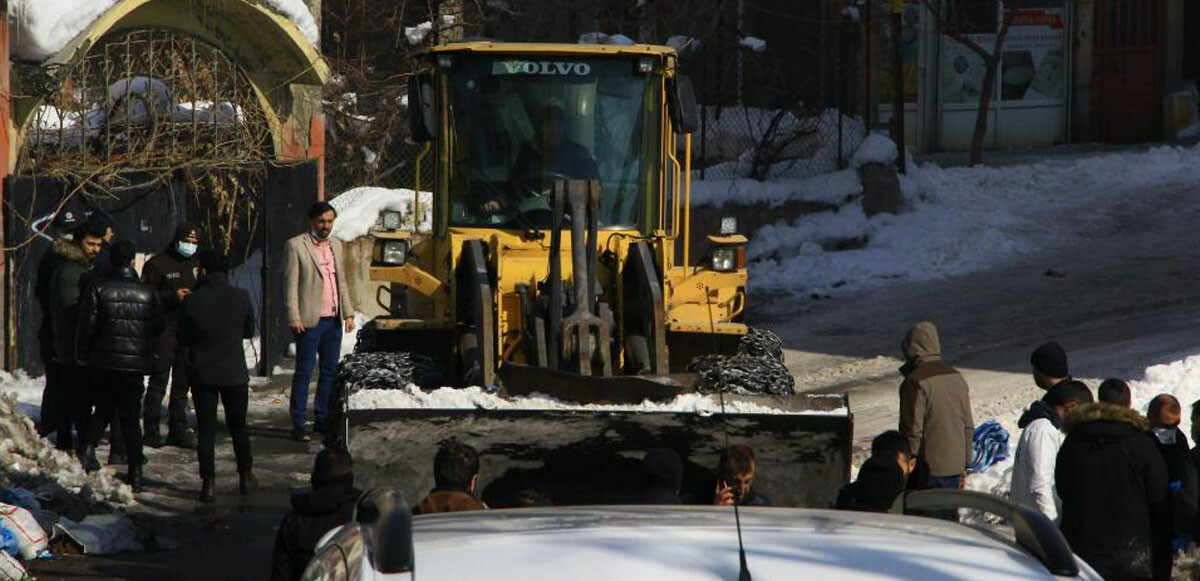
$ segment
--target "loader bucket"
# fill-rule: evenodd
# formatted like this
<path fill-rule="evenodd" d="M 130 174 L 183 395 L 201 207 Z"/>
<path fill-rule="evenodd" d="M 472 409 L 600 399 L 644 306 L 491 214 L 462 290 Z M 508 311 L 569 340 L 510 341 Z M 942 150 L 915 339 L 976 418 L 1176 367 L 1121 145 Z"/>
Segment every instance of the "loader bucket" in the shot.
<path fill-rule="evenodd" d="M 542 393 L 564 401 L 603 404 L 635 404 L 648 399 L 652 401 L 670 400 L 681 394 L 693 391 L 700 378 L 699 374 L 687 373 L 664 376 L 638 375 L 601 377 L 591 376 L 539 367 L 507 363 L 498 371 L 503 391 L 510 396 L 525 396 Z"/>
<path fill-rule="evenodd" d="M 640 461 L 648 448 L 667 447 L 679 453 L 685 464 L 684 502 L 710 503 L 715 489 L 715 468 L 725 443 L 750 445 L 756 456 L 755 490 L 779 506 L 830 507 L 849 476 L 853 423 L 846 396 L 729 396 L 725 399 L 729 414 L 712 413 L 712 407 L 682 411 L 647 402 L 636 406 L 580 406 L 532 403 L 486 409 L 470 408 L 345 409 L 340 423 L 347 447 L 354 459 L 356 484 L 361 487 L 387 486 L 401 490 L 409 499 L 422 499 L 433 486 L 433 458 L 440 444 L 453 440 L 474 446 L 480 453 L 480 488 L 483 500 L 493 507 L 630 503 L 640 501 Z"/>

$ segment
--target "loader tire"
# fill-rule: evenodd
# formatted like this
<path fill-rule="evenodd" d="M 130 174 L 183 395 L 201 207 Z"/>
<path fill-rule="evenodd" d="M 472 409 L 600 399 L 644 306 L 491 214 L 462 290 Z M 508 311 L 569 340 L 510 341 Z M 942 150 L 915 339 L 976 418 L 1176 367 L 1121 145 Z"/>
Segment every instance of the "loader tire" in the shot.
<path fill-rule="evenodd" d="M 750 395 L 795 395 L 794 379 L 782 362 L 770 356 L 737 355 L 732 357 L 720 355 L 703 355 L 693 359 L 687 369 L 700 374 L 702 378 L 696 389 L 702 393 L 716 393 L 720 391 L 731 394 Z"/>
<path fill-rule="evenodd" d="M 343 358 L 339 364 L 335 378 L 336 392 L 346 397 L 355 392 L 364 389 L 403 389 L 412 383 L 424 389 L 435 389 L 443 385 L 442 369 L 436 360 L 424 355 L 406 352 L 356 352 Z"/>

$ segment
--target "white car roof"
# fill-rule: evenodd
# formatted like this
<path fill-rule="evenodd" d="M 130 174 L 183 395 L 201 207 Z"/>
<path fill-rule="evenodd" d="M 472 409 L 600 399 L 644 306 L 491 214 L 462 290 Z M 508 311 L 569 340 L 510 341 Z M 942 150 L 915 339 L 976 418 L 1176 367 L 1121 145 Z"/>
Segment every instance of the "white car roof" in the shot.
<path fill-rule="evenodd" d="M 724 507 L 635 507 L 555 508 L 481 511 L 417 517 L 413 524 L 416 577 L 423 579 L 562 579 L 585 580 L 638 579 L 689 580 L 736 579 L 739 573 L 737 534 L 732 509 Z M 739 511 L 749 570 L 756 581 L 775 579 L 941 579 L 1002 580 L 1055 579 L 1039 561 L 996 533 L 936 519 L 826 510 L 774 508 L 745 508 Z M 1081 564 L 1082 578 L 1094 578 L 1090 569 Z"/>

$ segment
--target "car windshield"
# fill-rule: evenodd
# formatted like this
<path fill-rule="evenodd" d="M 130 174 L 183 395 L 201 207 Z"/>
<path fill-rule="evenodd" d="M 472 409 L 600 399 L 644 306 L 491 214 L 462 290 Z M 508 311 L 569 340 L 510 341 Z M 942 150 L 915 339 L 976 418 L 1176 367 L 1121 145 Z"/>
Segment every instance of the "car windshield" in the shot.
<path fill-rule="evenodd" d="M 643 223 L 655 204 L 651 177 L 658 143 L 659 98 L 651 83 L 662 82 L 657 76 L 637 74 L 635 60 L 532 56 L 468 56 L 461 58 L 449 80 L 451 87 L 452 166 L 450 178 L 451 225 L 547 229 L 553 220 L 550 192 L 557 180 L 600 180 L 601 200 L 597 220 L 601 228 L 630 228 Z"/>

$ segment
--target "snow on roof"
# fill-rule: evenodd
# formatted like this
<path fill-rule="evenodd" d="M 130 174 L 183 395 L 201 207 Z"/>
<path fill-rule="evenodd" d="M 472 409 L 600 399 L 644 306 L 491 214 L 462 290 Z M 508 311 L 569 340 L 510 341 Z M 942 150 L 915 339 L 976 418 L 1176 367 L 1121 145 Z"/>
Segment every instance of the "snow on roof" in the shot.
<path fill-rule="evenodd" d="M 13 59 L 41 62 L 58 52 L 117 3 L 118 0 L 11 0 L 9 7 L 9 20 L 12 55 Z M 319 42 L 319 30 L 314 17 L 302 0 L 263 0 L 266 6 L 292 21 L 306 38 L 315 45 Z"/>
<path fill-rule="evenodd" d="M 412 228 L 411 212 L 413 201 L 413 189 L 392 189 L 377 187 L 358 187 L 347 191 L 331 199 L 330 203 L 338 213 L 331 234 L 340 240 L 348 242 L 368 234 L 370 230 L 377 222 L 381 211 L 390 210 L 402 212 L 402 228 Z M 422 192 L 420 202 L 422 216 L 420 227 L 423 231 L 431 228 L 431 213 L 432 201 L 431 192 Z"/>
<path fill-rule="evenodd" d="M 350 395 L 348 408 L 358 410 L 381 409 L 490 409 L 529 410 L 577 410 L 615 412 L 627 411 L 648 412 L 678 412 L 709 416 L 720 412 L 720 404 L 717 398 L 708 395 L 693 393 L 680 395 L 670 401 L 662 402 L 645 401 L 635 405 L 576 404 L 562 401 L 543 394 L 508 399 L 488 393 L 478 386 L 459 389 L 444 387 L 427 393 L 413 384 L 404 389 L 364 389 Z M 743 399 L 726 401 L 726 412 L 733 413 L 787 415 L 846 415 L 849 411 L 845 407 L 827 411 L 794 411 L 775 408 Z"/>

